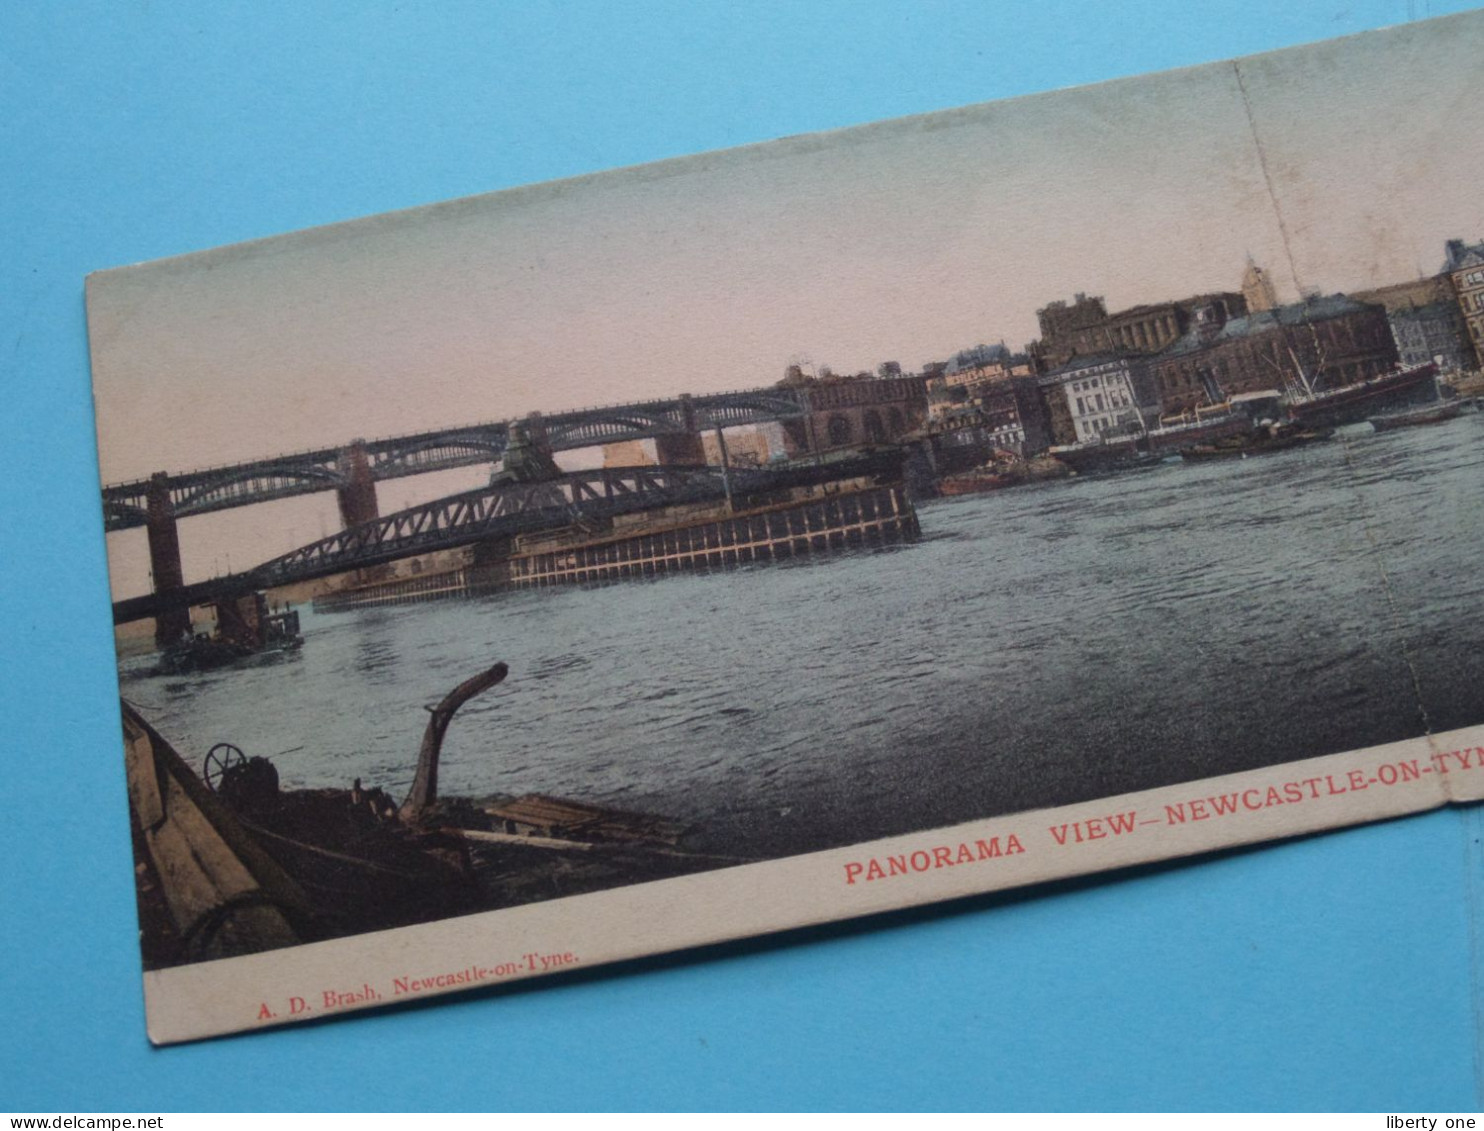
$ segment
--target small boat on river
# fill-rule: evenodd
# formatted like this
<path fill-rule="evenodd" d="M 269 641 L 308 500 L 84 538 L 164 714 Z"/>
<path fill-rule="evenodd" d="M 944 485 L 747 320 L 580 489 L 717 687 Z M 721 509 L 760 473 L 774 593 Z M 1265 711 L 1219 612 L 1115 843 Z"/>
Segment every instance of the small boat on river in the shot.
<path fill-rule="evenodd" d="M 1312 427 L 1336 426 L 1366 420 L 1370 414 L 1429 395 L 1436 396 L 1437 364 L 1424 363 L 1361 381 L 1329 388 L 1315 388 L 1307 376 L 1303 376 L 1303 388 L 1290 390 L 1284 401 L 1288 417 L 1298 423 Z"/>
<path fill-rule="evenodd" d="M 1208 443 L 1194 445 L 1180 450 L 1181 458 L 1190 461 L 1237 458 L 1274 453 L 1329 439 L 1333 434 L 1332 428 L 1311 428 L 1293 423 L 1265 424 L 1250 434 L 1227 437 Z"/>
<path fill-rule="evenodd" d="M 1089 442 L 1078 444 L 1052 446 L 1047 454 L 1071 468 L 1079 475 L 1091 475 L 1110 474 L 1151 468 L 1162 464 L 1170 453 L 1143 450 L 1130 440 L 1109 443 Z"/>

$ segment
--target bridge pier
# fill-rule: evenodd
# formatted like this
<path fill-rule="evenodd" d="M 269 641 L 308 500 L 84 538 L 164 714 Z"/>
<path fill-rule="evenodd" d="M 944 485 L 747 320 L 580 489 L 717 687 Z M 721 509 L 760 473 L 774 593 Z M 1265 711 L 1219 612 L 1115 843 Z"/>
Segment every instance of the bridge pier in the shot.
<path fill-rule="evenodd" d="M 706 458 L 702 436 L 698 431 L 693 433 L 663 434 L 655 437 L 656 461 L 661 466 L 697 466 L 706 464 Z"/>
<path fill-rule="evenodd" d="M 146 525 L 153 591 L 156 595 L 164 595 L 183 588 L 184 582 L 178 533 L 168 473 L 158 472 L 151 476 L 147 493 Z M 155 639 L 158 647 L 166 648 L 192 632 L 189 608 L 169 608 L 155 616 Z"/>
<path fill-rule="evenodd" d="M 682 394 L 677 398 L 679 421 L 682 430 L 675 433 L 661 433 L 655 437 L 656 461 L 661 466 L 700 466 L 706 464 L 705 450 L 697 414 L 690 394 Z"/>
<path fill-rule="evenodd" d="M 337 469 L 345 480 L 345 484 L 337 489 L 337 500 L 343 525 L 347 529 L 380 518 L 375 486 L 364 441 L 358 440 L 338 452 L 336 463 Z"/>
<path fill-rule="evenodd" d="M 714 432 L 720 458 L 725 496 L 728 512 L 735 509 L 733 496 L 730 461 L 722 427 L 717 425 Z"/>
<path fill-rule="evenodd" d="M 527 439 L 550 456 L 552 450 L 548 430 L 543 414 L 539 411 L 533 411 L 526 416 L 523 422 L 524 431 Z"/>

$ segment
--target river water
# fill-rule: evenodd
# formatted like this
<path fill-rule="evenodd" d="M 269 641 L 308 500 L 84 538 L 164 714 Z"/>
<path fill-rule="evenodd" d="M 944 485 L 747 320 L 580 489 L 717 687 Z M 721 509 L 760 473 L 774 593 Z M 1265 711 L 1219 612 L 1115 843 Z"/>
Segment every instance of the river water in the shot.
<path fill-rule="evenodd" d="M 400 797 L 409 785 L 428 705 L 495 659 L 509 663 L 510 678 L 460 711 L 445 740 L 441 789 L 458 794 L 541 792 L 667 816 L 692 824 L 694 847 L 759 859 L 1328 753 L 1484 721 L 1484 414 L 1376 435 L 1365 426 L 1343 429 L 1332 441 L 1273 455 L 1047 483 L 920 505 L 923 542 L 890 550 L 589 589 L 561 589 L 339 614 L 303 613 L 303 651 L 246 669 L 167 679 L 142 674 L 146 662 L 127 661 L 122 689 L 193 764 L 216 741 L 274 757 L 285 786 L 346 786 L 357 776 Z"/>

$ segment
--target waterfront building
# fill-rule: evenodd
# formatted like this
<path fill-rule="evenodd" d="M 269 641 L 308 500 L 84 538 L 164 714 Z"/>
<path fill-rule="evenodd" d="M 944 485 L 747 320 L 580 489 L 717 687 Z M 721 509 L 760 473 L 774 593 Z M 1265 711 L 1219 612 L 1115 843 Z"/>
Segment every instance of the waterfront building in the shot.
<path fill-rule="evenodd" d="M 1449 276 L 1473 352 L 1472 367 L 1476 368 L 1484 364 L 1484 242 L 1470 245 L 1459 239 L 1452 239 L 1445 244 L 1445 260 L 1443 272 Z"/>
<path fill-rule="evenodd" d="M 1169 415 L 1220 402 L 1236 394 L 1273 390 L 1280 393 L 1302 389 L 1306 381 L 1317 389 L 1335 388 L 1382 375 L 1397 367 L 1399 357 L 1384 307 L 1337 295 L 1318 297 L 1237 318 L 1223 318 L 1218 308 L 1203 311 L 1197 324 L 1153 361 L 1156 386 L 1164 414 Z"/>
<path fill-rule="evenodd" d="M 1015 376 L 986 387 L 978 398 L 981 415 L 993 445 L 1027 455 L 1045 450 L 1052 441 L 1036 378 L 1029 376 Z"/>
<path fill-rule="evenodd" d="M 1032 348 L 1042 372 L 1058 369 L 1079 356 L 1107 354 L 1158 353 L 1185 335 L 1204 311 L 1216 311 L 1222 319 L 1236 318 L 1248 310 L 1242 294 L 1218 292 L 1157 304 L 1141 305 L 1108 315 L 1103 298 L 1077 293 L 1074 303 L 1054 302 L 1037 311 L 1042 337 Z"/>
<path fill-rule="evenodd" d="M 1388 316 L 1401 361 L 1404 367 L 1436 361 L 1444 372 L 1453 372 L 1474 367 L 1474 355 L 1458 305 L 1451 298 L 1445 301 L 1393 311 Z"/>
<path fill-rule="evenodd" d="M 1049 409 L 1053 400 L 1063 407 L 1071 433 L 1065 441 L 1060 437 L 1067 434 L 1066 425 L 1059 432 L 1053 421 L 1052 436 L 1057 442 L 1086 443 L 1109 437 L 1138 433 L 1156 421 L 1160 413 L 1160 404 L 1150 358 L 1136 355 L 1098 355 L 1078 359 L 1039 378 L 1039 384 Z"/>
<path fill-rule="evenodd" d="M 1067 398 L 1065 385 L 1058 381 L 1050 383 L 1038 382 L 1044 418 L 1046 419 L 1052 445 L 1069 445 L 1077 442 L 1076 428 L 1072 418 L 1071 406 Z"/>

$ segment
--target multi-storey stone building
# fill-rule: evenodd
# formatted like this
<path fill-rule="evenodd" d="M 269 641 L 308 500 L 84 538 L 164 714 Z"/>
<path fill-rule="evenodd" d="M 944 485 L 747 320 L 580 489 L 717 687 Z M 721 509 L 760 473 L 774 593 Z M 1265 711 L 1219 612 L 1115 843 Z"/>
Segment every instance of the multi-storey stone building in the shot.
<path fill-rule="evenodd" d="M 1475 367 L 1474 352 L 1456 301 L 1450 300 L 1391 312 L 1389 319 L 1401 362 L 1405 366 L 1437 362 L 1443 372 L 1454 372 Z"/>
<path fill-rule="evenodd" d="M 1007 450 L 1026 455 L 1044 451 L 1053 441 L 1036 377 L 1017 376 L 978 386 L 971 397 L 964 388 L 943 389 L 947 397 L 935 406 L 935 427 L 944 437 L 957 436 L 955 443 Z"/>
<path fill-rule="evenodd" d="M 928 402 L 928 419 L 931 424 L 940 425 L 968 406 L 969 398 L 967 387 L 962 385 L 948 385 L 945 375 L 941 372 L 924 379 Z"/>
<path fill-rule="evenodd" d="M 1158 396 L 1165 414 L 1180 413 L 1204 404 L 1214 404 L 1237 394 L 1273 390 L 1284 392 L 1303 388 L 1306 382 L 1316 389 L 1334 388 L 1382 375 L 1397 367 L 1398 353 L 1384 307 L 1337 295 L 1313 298 L 1242 317 L 1223 320 L 1213 311 L 1153 361 Z"/>
<path fill-rule="evenodd" d="M 938 428 L 972 434 L 974 443 L 1016 451 L 1039 450 L 1051 442 L 1044 406 L 1036 392 L 1033 362 L 1027 354 L 1014 354 L 1003 342 L 996 345 L 980 345 L 961 351 L 926 378 L 930 418 Z"/>
<path fill-rule="evenodd" d="M 607 443 L 602 447 L 603 468 L 653 465 L 659 462 L 654 449 L 654 442 L 649 440 L 627 440 Z"/>
<path fill-rule="evenodd" d="M 1072 304 L 1057 301 L 1037 311 L 1042 337 L 1033 349 L 1043 372 L 1060 368 L 1076 357 L 1114 353 L 1156 353 L 1183 338 L 1202 311 L 1216 311 L 1223 320 L 1241 316 L 1248 310 L 1242 294 L 1222 292 L 1195 296 L 1173 302 L 1138 306 L 1108 315 L 1103 298 L 1079 293 Z"/>
<path fill-rule="evenodd" d="M 736 466 L 766 466 L 776 455 L 783 455 L 783 450 L 774 448 L 774 440 L 769 432 L 775 432 L 780 443 L 782 431 L 775 425 L 771 428 L 757 427 L 732 431 L 730 435 L 723 432 L 727 461 Z M 721 446 L 715 433 L 706 433 L 701 437 L 707 465 L 716 466 L 723 462 Z"/>
<path fill-rule="evenodd" d="M 1043 414 L 1052 444 L 1064 445 L 1077 443 L 1077 431 L 1065 386 L 1059 382 L 1046 383 L 1042 380 L 1038 382 Z"/>
<path fill-rule="evenodd" d="M 1016 376 L 983 387 L 976 398 L 976 405 L 984 428 L 994 446 L 1027 455 L 1045 450 L 1053 442 L 1036 377 Z"/>

